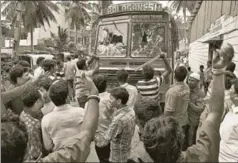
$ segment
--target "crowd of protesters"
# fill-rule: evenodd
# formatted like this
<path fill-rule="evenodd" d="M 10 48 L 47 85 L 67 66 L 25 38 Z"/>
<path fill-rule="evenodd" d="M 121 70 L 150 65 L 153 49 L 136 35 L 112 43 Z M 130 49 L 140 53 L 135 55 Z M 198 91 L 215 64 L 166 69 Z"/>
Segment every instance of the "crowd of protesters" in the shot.
<path fill-rule="evenodd" d="M 95 141 L 95 149 L 100 162 L 104 163 L 113 162 L 221 162 L 238 162 L 238 80 L 234 73 L 236 65 L 232 61 L 234 54 L 234 49 L 230 44 L 224 43 L 221 49 L 213 49 L 214 60 L 208 61 L 206 71 L 203 65 L 199 67 L 197 72 L 192 72 L 190 67 L 182 65 L 177 65 L 174 71 L 174 78 L 175 82 L 168 90 L 165 95 L 165 104 L 164 109 L 161 108 L 160 89 L 173 71 L 164 54 L 160 54 L 160 58 L 165 62 L 165 72 L 158 76 L 154 75 L 154 68 L 149 65 L 144 66 L 141 72 L 143 77 L 134 86 L 128 83 L 129 73 L 123 69 L 117 71 L 116 75 L 119 86 L 108 90 L 107 76 L 99 73 L 100 59 L 94 55 L 89 59 L 67 57 L 67 62 L 63 64 L 54 60 L 38 58 L 37 63 L 38 67 L 31 71 L 29 62 L 20 61 L 11 68 L 8 75 L 9 84 L 5 86 L 1 93 L 1 120 L 2 124 L 1 135 L 1 158 L 3 162 L 10 163 L 35 162 L 85 162 L 90 152 L 91 142 Z M 76 102 L 78 106 L 72 106 L 71 102 Z M 93 63 L 95 68 L 90 68 Z M 134 145 L 135 140 L 138 144 Z"/>

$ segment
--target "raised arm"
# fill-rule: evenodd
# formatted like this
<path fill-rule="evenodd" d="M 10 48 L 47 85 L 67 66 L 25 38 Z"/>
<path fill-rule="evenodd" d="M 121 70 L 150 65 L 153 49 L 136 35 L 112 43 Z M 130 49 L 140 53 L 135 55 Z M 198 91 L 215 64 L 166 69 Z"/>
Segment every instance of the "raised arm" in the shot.
<path fill-rule="evenodd" d="M 169 63 L 163 54 L 162 55 L 161 53 L 160 58 L 162 58 L 165 64 L 165 67 L 166 71 L 161 75 L 165 78 L 166 78 L 171 74 L 172 70 L 171 65 L 170 67 Z"/>
<path fill-rule="evenodd" d="M 198 137 L 196 144 L 186 150 L 186 158 L 187 162 L 193 161 L 196 162 L 196 161 L 201 162 L 218 162 L 219 146 L 220 139 L 219 130 L 222 116 L 224 108 L 224 90 L 225 85 L 224 80 L 224 69 L 228 64 L 232 58 L 230 58 L 225 55 L 224 54 L 222 59 L 218 53 L 217 55 L 213 61 L 213 79 L 211 85 L 211 94 L 209 102 L 209 107 L 210 107 L 208 115 L 201 127 L 201 130 Z"/>
<path fill-rule="evenodd" d="M 95 57 L 96 64 L 93 70 L 93 74 L 97 73 L 99 70 L 99 58 L 97 57 Z"/>

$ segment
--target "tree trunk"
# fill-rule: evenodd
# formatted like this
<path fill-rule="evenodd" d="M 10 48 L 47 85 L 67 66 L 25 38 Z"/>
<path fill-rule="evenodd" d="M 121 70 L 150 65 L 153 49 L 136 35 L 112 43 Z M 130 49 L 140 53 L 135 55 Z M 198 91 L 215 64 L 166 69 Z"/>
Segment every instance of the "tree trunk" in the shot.
<path fill-rule="evenodd" d="M 19 46 L 21 35 L 21 14 L 22 6 L 20 1 L 18 4 L 17 11 L 18 9 L 17 18 L 17 26 L 14 32 L 14 41 L 13 45 L 14 44 L 13 48 L 14 52 L 14 57 L 16 57 L 16 54 L 17 56 L 19 50 Z"/>
<path fill-rule="evenodd" d="M 75 40 L 75 45 L 77 45 L 77 39 L 78 37 L 77 32 L 77 28 L 75 26 L 75 33 L 76 31 Z"/>
<path fill-rule="evenodd" d="M 185 46 L 187 46 L 187 34 L 186 29 L 187 25 L 186 16 L 186 3 L 187 3 L 185 0 L 185 6 L 183 8 L 184 24 L 184 36 L 185 42 Z"/>
<path fill-rule="evenodd" d="M 34 50 L 33 36 L 33 29 L 32 25 L 30 30 L 31 40 L 31 52 L 35 51 Z"/>

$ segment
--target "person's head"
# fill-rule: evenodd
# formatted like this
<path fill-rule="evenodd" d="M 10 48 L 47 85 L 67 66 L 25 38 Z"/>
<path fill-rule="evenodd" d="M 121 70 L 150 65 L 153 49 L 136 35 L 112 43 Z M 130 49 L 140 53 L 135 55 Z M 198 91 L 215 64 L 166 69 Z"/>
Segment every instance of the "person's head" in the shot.
<path fill-rule="evenodd" d="M 142 74 L 145 80 L 149 80 L 153 79 L 154 75 L 154 70 L 151 66 L 147 65 L 145 66 L 144 66 L 142 70 Z"/>
<path fill-rule="evenodd" d="M 46 78 L 42 78 L 39 82 L 40 91 L 41 91 L 43 95 L 43 99 L 45 100 L 45 103 L 47 103 L 51 101 L 49 97 L 48 90 L 49 92 L 49 89 L 53 82 L 50 78 L 44 77 Z"/>
<path fill-rule="evenodd" d="M 78 60 L 76 64 L 77 64 L 77 68 L 80 70 L 86 70 L 87 69 L 86 60 L 82 58 Z"/>
<path fill-rule="evenodd" d="M 201 72 L 203 72 L 204 68 L 203 64 L 202 66 L 201 64 L 199 68 Z"/>
<path fill-rule="evenodd" d="M 1 158 L 2 162 L 11 163 L 22 163 L 27 145 L 27 138 L 26 129 L 23 124 L 21 124 L 19 120 L 19 116 L 15 114 L 9 109 L 6 112 L 1 115 Z"/>
<path fill-rule="evenodd" d="M 212 66 L 212 62 L 211 61 L 207 61 L 207 68 L 210 68 Z"/>
<path fill-rule="evenodd" d="M 148 121 L 153 118 L 157 117 L 161 114 L 161 110 L 159 104 L 157 100 L 149 98 L 142 98 L 138 104 L 136 104 L 134 110 L 138 121 L 140 126 L 143 128 Z"/>
<path fill-rule="evenodd" d="M 187 69 L 189 73 L 191 71 L 191 67 L 189 67 Z"/>
<path fill-rule="evenodd" d="M 25 95 L 24 93 L 22 100 L 25 107 L 24 106 L 24 111 L 28 113 L 33 117 L 37 119 L 40 119 L 42 115 L 41 112 L 41 108 L 43 107 L 44 103 L 44 101 L 42 95 L 39 90 L 35 89 L 37 88 L 32 87 Z"/>
<path fill-rule="evenodd" d="M 234 50 L 233 46 L 229 43 L 223 43 L 219 51 L 220 55 L 225 59 L 225 58 L 229 60 L 230 62 L 234 56 Z M 227 57 L 224 57 L 225 56 Z"/>
<path fill-rule="evenodd" d="M 22 66 L 25 68 L 29 69 L 31 67 L 29 62 L 28 62 L 24 60 L 21 60 L 16 64 Z"/>
<path fill-rule="evenodd" d="M 100 93 L 102 93 L 106 91 L 107 85 L 107 77 L 103 75 L 98 75 L 100 74 L 93 76 L 93 81 L 99 92 Z"/>
<path fill-rule="evenodd" d="M 51 86 L 49 92 L 49 96 L 51 100 L 56 106 L 60 106 L 66 104 L 68 99 L 68 96 L 69 92 L 67 82 L 63 80 L 59 80 L 61 81 L 58 81 Z"/>
<path fill-rule="evenodd" d="M 230 62 L 227 67 L 226 70 L 232 72 L 234 72 L 236 67 L 236 64 L 234 62 Z"/>
<path fill-rule="evenodd" d="M 189 85 L 190 89 L 194 89 L 198 87 L 199 85 L 200 79 L 200 75 L 197 73 L 192 73 L 189 77 L 188 82 L 188 87 Z"/>
<path fill-rule="evenodd" d="M 160 116 L 160 117 L 149 120 L 146 124 L 144 128 L 143 137 L 144 146 L 147 152 L 153 160 L 153 161 L 157 163 L 167 162 L 176 163 L 178 159 L 181 154 L 183 142 L 184 142 L 184 136 L 182 128 L 179 124 L 173 117 L 169 116 Z"/>
<path fill-rule="evenodd" d="M 187 70 L 184 66 L 180 66 L 176 68 L 175 71 L 175 77 L 176 81 L 181 82 L 183 82 L 187 76 Z"/>
<path fill-rule="evenodd" d="M 25 68 L 22 66 L 18 65 L 14 67 L 13 67 L 10 72 L 10 78 L 13 84 L 16 85 L 22 85 L 24 84 L 30 79 L 29 74 Z"/>
<path fill-rule="evenodd" d="M 67 61 L 71 61 L 71 56 L 68 56 L 66 57 Z"/>
<path fill-rule="evenodd" d="M 115 87 L 117 88 L 113 88 L 110 92 L 110 101 L 111 107 L 115 107 L 115 108 L 119 109 L 124 106 L 125 106 L 129 98 L 129 94 L 127 90 L 125 88 L 119 87 Z"/>
<path fill-rule="evenodd" d="M 44 60 L 42 65 L 44 70 L 47 72 L 53 73 L 55 71 L 56 63 L 54 60 L 50 59 L 46 59 Z"/>
<path fill-rule="evenodd" d="M 39 57 L 36 62 L 38 66 L 42 66 L 42 64 L 45 58 L 43 57 Z"/>
<path fill-rule="evenodd" d="M 118 82 L 122 84 L 126 83 L 129 75 L 128 71 L 124 70 L 120 70 L 118 71 L 117 72 L 117 78 Z"/>
<path fill-rule="evenodd" d="M 236 79 L 232 81 L 232 85 L 230 91 L 230 97 L 233 103 L 237 106 L 238 104 L 238 79 Z"/>
<path fill-rule="evenodd" d="M 225 90 L 231 90 L 232 85 L 233 81 L 235 81 L 233 77 L 231 75 L 227 74 L 226 76 L 225 74 Z"/>

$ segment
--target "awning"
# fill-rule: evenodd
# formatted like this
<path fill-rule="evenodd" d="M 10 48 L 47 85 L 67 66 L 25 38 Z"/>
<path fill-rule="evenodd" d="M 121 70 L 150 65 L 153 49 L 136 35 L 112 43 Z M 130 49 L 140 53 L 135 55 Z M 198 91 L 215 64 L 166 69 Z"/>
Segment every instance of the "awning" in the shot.
<path fill-rule="evenodd" d="M 223 39 L 223 35 L 217 35 L 219 36 L 215 36 L 206 40 L 200 42 L 205 43 L 213 43 L 217 41 L 222 41 Z"/>

